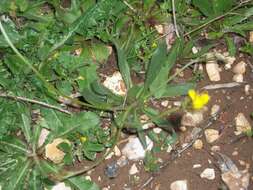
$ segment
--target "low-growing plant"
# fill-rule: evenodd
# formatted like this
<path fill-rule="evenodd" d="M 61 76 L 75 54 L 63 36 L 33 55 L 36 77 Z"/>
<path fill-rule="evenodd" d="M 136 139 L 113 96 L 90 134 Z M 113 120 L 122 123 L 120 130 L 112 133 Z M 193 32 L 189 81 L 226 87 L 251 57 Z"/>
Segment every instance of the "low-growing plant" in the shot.
<path fill-rule="evenodd" d="M 121 132 L 137 134 L 144 148 L 147 147 L 147 136 L 156 144 L 152 150 L 148 152 L 144 161 L 146 171 L 155 171 L 159 169 L 158 161 L 154 153 L 166 148 L 176 140 L 176 135 L 173 125 L 167 117 L 175 112 L 188 108 L 191 99 L 193 108 L 199 109 L 205 105 L 210 97 L 206 94 L 199 94 L 194 91 L 190 91 L 190 99 L 186 99 L 180 107 L 161 110 L 154 107 L 151 102 L 174 96 L 186 95 L 190 89 L 194 89 L 199 76 L 194 80 L 179 84 L 173 82 L 177 75 L 196 62 L 203 61 L 202 56 L 215 44 L 209 44 L 196 54 L 191 53 L 192 47 L 196 45 L 199 39 L 198 35 L 204 30 L 211 40 L 225 37 L 230 54 L 235 54 L 235 49 L 231 40 L 230 32 L 245 36 L 248 30 L 252 30 L 252 26 L 249 21 L 252 16 L 252 3 L 248 1 L 238 3 L 232 0 L 211 2 L 195 0 L 191 1 L 129 1 L 107 0 L 94 1 L 72 0 L 69 5 L 60 0 L 42 1 L 17 0 L 13 1 L 1 0 L 0 5 L 1 16 L 0 25 L 1 34 L 0 39 L 0 95 L 1 99 L 0 116 L 1 125 L 0 136 L 0 185 L 7 189 L 50 189 L 55 183 L 63 181 L 74 189 L 94 190 L 99 188 L 92 182 L 80 175 L 99 165 L 113 149 L 119 140 Z M 111 54 L 108 46 L 112 47 L 117 63 L 117 70 L 121 73 L 126 89 L 126 96 L 118 96 L 102 85 L 98 70 Z M 178 35 L 171 49 L 167 51 L 167 45 L 154 28 L 154 24 L 163 24 L 168 20 L 174 22 Z M 45 150 L 47 145 L 57 138 L 66 139 L 56 147 L 65 153 L 63 160 L 60 164 L 53 163 L 45 155 Z M 144 82 L 135 84 L 132 75 L 145 70 Z M 143 125 L 150 123 L 163 131 L 158 134 L 151 130 L 143 130 Z M 180 58 L 182 68 L 172 75 L 172 69 Z M 40 136 L 45 128 L 49 134 L 43 143 L 39 143 Z M 88 164 L 77 168 L 73 167 L 80 161 Z M 250 48 L 246 45 L 241 51 L 250 53 Z M 106 119 L 110 126 L 100 127 Z M 147 116 L 146 121 L 142 122 L 143 115 Z"/>

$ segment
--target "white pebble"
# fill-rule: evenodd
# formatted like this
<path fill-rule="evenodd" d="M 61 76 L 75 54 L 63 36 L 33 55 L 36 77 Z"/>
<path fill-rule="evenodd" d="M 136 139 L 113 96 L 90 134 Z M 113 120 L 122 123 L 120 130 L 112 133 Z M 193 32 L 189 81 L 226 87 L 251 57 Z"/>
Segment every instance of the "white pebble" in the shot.
<path fill-rule="evenodd" d="M 215 170 L 212 168 L 206 168 L 200 175 L 201 178 L 205 178 L 206 179 L 211 180 L 215 179 Z"/>

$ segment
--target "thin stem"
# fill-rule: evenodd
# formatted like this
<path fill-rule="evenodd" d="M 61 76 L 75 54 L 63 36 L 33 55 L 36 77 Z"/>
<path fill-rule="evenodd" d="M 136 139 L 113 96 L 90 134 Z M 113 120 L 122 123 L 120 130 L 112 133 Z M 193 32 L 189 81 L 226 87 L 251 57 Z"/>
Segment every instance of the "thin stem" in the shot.
<path fill-rule="evenodd" d="M 177 37 L 180 38 L 180 37 L 177 26 L 176 15 L 175 0 L 172 0 L 172 5 L 173 19 L 174 26 Z"/>
<path fill-rule="evenodd" d="M 188 32 L 184 34 L 184 38 L 185 37 L 203 28 L 204 28 L 210 24 L 221 19 L 230 14 L 231 14 L 231 12 L 243 6 L 253 0 L 249 0 L 247 1 L 241 2 L 240 4 L 235 7 L 231 9 L 227 12 L 224 14 L 214 18 L 207 22 Z"/>
<path fill-rule="evenodd" d="M 181 69 L 177 70 L 177 72 L 176 72 L 171 76 L 168 78 L 167 83 L 171 81 L 178 75 L 187 68 L 192 65 L 196 63 L 202 61 L 199 59 L 191 61 L 190 62 L 184 65 Z"/>
<path fill-rule="evenodd" d="M 32 99 L 31 99 L 24 97 L 18 96 L 8 95 L 4 93 L 0 93 L 0 96 L 1 98 L 5 98 L 18 101 L 26 102 L 34 104 L 38 104 L 39 105 L 47 108 L 54 109 L 61 112 L 66 114 L 71 115 L 71 112 L 68 111 L 59 107 L 53 105 L 47 104 L 47 103 Z"/>
<path fill-rule="evenodd" d="M 127 1 L 123 0 L 123 3 L 131 10 L 135 13 L 137 12 Z"/>

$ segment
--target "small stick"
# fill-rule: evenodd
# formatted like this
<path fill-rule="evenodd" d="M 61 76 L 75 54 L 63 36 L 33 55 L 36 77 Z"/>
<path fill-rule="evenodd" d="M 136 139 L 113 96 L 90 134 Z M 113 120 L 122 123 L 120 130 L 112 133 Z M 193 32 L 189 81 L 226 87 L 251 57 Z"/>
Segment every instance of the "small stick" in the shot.
<path fill-rule="evenodd" d="M 71 112 L 68 111 L 59 107 L 53 105 L 47 104 L 47 103 L 35 100 L 24 97 L 18 96 L 8 95 L 4 93 L 0 93 L 0 98 L 4 98 L 18 101 L 26 102 L 34 104 L 38 104 L 39 105 L 47 108 L 54 109 L 61 112 L 66 114 L 71 115 Z"/>
<path fill-rule="evenodd" d="M 177 26 L 176 15 L 175 0 L 172 0 L 172 8 L 173 16 L 173 20 L 175 31 L 176 34 L 179 39 L 180 37 Z"/>
<path fill-rule="evenodd" d="M 240 83 L 234 82 L 230 82 L 232 83 L 224 83 L 220 84 L 208 85 L 204 87 L 200 88 L 204 90 L 213 90 L 227 88 L 232 88 L 241 86 L 241 85 L 246 83 L 247 82 Z"/>

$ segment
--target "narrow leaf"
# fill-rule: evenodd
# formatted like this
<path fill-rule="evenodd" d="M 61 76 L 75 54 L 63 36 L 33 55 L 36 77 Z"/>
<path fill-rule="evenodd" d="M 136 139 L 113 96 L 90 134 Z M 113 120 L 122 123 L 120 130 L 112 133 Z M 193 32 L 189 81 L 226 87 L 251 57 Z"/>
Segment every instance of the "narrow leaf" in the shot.
<path fill-rule="evenodd" d="M 164 91 L 162 96 L 160 97 L 168 97 L 177 96 L 186 95 L 190 89 L 194 89 L 196 85 L 195 83 L 186 83 L 182 84 L 168 85 L 167 85 Z"/>
<path fill-rule="evenodd" d="M 166 57 L 167 51 L 167 47 L 165 42 L 161 42 L 163 43 L 160 43 L 157 49 L 154 53 L 148 66 L 148 70 L 147 70 L 145 82 L 144 86 L 145 90 L 147 90 L 156 78 L 164 65 L 166 64 L 166 60 L 167 56 Z"/>
<path fill-rule="evenodd" d="M 82 176 L 76 176 L 78 177 L 74 177 L 67 179 L 69 180 L 66 180 L 74 189 L 79 190 L 99 190 L 99 188 L 96 184 L 89 180 L 87 180 Z"/>
<path fill-rule="evenodd" d="M 117 51 L 118 63 L 119 69 L 122 75 L 124 81 L 126 85 L 127 89 L 130 89 L 132 85 L 132 83 L 131 78 L 129 65 L 127 61 L 126 56 L 123 49 L 119 47 L 119 46 L 115 41 L 114 43 Z"/>

